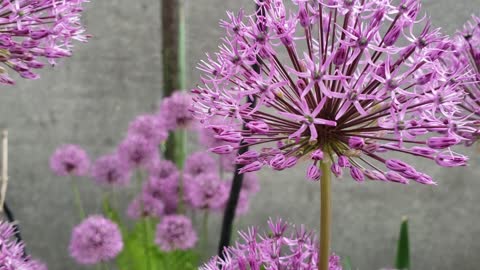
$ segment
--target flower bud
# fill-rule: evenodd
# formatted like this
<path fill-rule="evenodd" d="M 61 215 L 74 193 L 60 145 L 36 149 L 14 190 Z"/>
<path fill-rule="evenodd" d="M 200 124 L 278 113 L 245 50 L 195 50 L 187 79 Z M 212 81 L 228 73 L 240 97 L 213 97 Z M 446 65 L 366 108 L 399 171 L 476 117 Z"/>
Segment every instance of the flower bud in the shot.
<path fill-rule="evenodd" d="M 319 160 L 323 160 L 324 156 L 324 154 L 322 150 L 320 149 L 318 149 L 314 151 L 313 152 L 311 155 L 312 160 L 319 161 Z"/>
<path fill-rule="evenodd" d="M 385 173 L 385 176 L 388 181 L 394 182 L 402 184 L 408 184 L 409 182 L 409 181 L 398 173 L 393 171 L 389 171 Z"/>
<path fill-rule="evenodd" d="M 259 161 L 255 161 L 251 163 L 247 165 L 246 165 L 239 170 L 239 173 L 243 174 L 244 173 L 259 171 L 263 166 L 263 163 Z"/>
<path fill-rule="evenodd" d="M 361 169 L 358 168 L 354 166 L 353 165 L 350 169 L 350 173 L 353 179 L 358 182 L 363 182 L 365 179 L 364 174 Z"/>
<path fill-rule="evenodd" d="M 353 148 L 354 149 L 361 149 L 365 146 L 365 142 L 363 138 L 358 137 L 354 136 L 351 136 L 348 141 L 349 147 Z"/>
<path fill-rule="evenodd" d="M 307 171 L 307 175 L 308 179 L 312 180 L 317 181 L 319 180 L 322 174 L 321 170 L 319 169 L 317 165 L 313 164 L 311 165 L 310 165 Z"/>
<path fill-rule="evenodd" d="M 427 144 L 430 148 L 435 149 L 442 149 L 450 147 L 455 145 L 459 143 L 460 140 L 456 138 L 450 137 L 432 137 L 427 140 Z"/>
<path fill-rule="evenodd" d="M 229 154 L 233 152 L 234 148 L 233 146 L 229 145 L 224 145 L 216 147 L 215 147 L 208 150 L 210 151 L 217 154 Z"/>

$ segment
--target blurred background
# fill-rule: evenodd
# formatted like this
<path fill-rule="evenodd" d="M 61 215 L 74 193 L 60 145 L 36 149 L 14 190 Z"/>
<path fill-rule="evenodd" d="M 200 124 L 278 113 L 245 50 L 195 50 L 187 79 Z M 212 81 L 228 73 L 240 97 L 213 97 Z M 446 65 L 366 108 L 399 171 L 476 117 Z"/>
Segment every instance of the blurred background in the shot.
<path fill-rule="evenodd" d="M 89 43 L 77 47 L 72 58 L 62 61 L 59 68 L 42 70 L 41 79 L 36 81 L 18 80 L 17 87 L 2 87 L 0 102 L 0 128 L 8 128 L 10 132 L 10 183 L 7 198 L 19 221 L 28 246 L 28 252 L 47 262 L 51 270 L 70 269 L 88 269 L 77 265 L 69 258 L 67 249 L 71 228 L 77 221 L 69 184 L 66 179 L 53 176 L 49 169 L 49 157 L 57 146 L 64 143 L 74 143 L 85 147 L 92 157 L 111 151 L 122 138 L 130 120 L 140 113 L 155 111 L 162 92 L 162 80 L 160 21 L 160 0 L 110 0 L 92 2 L 86 5 L 84 20 L 89 32 L 94 36 Z M 399 224 L 403 216 L 409 216 L 413 269 L 421 270 L 462 269 L 478 269 L 480 264 L 480 198 L 477 194 L 480 189 L 480 154 L 471 149 L 471 165 L 466 168 L 441 169 L 428 162 L 416 165 L 417 169 L 426 171 L 438 181 L 438 187 L 428 187 L 413 183 L 407 186 L 367 182 L 359 185 L 347 177 L 334 182 L 333 200 L 333 250 L 339 254 L 349 256 L 356 269 L 368 270 L 393 265 Z M 265 170 L 260 173 L 262 191 L 253 199 L 250 212 L 238 220 L 236 228 L 241 229 L 251 225 L 265 225 L 268 217 L 282 217 L 291 222 L 304 224 L 313 229 L 319 227 L 319 202 L 317 186 L 304 179 L 304 167 L 279 173 Z M 254 9 L 253 0 L 195 0 L 187 3 L 188 86 L 194 86 L 199 75 L 194 66 L 206 53 L 214 51 L 222 34 L 217 21 L 225 16 L 225 10 Z M 480 0 L 424 0 L 423 8 L 431 17 L 434 25 L 443 28 L 445 33 L 452 34 L 475 12 L 480 12 Z M 80 185 L 89 213 L 99 212 L 100 191 L 86 180 Z M 213 255 L 218 239 L 214 232 L 220 229 L 221 215 L 210 219 L 211 236 L 210 245 Z"/>

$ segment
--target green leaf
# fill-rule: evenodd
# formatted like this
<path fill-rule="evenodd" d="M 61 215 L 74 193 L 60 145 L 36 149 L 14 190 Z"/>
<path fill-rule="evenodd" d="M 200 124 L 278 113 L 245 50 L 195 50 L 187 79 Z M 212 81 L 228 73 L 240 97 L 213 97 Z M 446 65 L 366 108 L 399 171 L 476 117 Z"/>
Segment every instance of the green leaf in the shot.
<path fill-rule="evenodd" d="M 397 254 L 395 266 L 398 269 L 410 269 L 410 250 L 409 243 L 408 222 L 408 218 L 404 217 L 401 225 L 397 249 Z"/>
<path fill-rule="evenodd" d="M 343 257 L 342 258 L 342 269 L 345 270 L 352 270 L 351 261 L 350 263 L 350 258 L 347 256 Z"/>

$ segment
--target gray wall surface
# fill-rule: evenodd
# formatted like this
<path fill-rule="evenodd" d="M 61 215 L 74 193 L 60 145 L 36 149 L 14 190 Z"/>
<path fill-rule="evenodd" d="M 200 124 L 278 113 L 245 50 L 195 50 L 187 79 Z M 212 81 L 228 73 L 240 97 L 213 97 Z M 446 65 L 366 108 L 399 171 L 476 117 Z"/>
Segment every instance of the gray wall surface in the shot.
<path fill-rule="evenodd" d="M 11 135 L 10 185 L 8 199 L 20 222 L 30 252 L 48 263 L 51 270 L 76 269 L 88 269 L 75 265 L 68 255 L 67 248 L 71 226 L 78 221 L 72 202 L 71 190 L 67 179 L 52 176 L 48 166 L 49 156 L 56 147 L 64 142 L 83 145 L 93 157 L 110 151 L 121 138 L 130 120 L 137 114 L 154 110 L 161 93 L 160 35 L 159 0 L 98 0 L 87 4 L 84 21 L 93 37 L 88 44 L 78 44 L 73 57 L 64 61 L 56 68 L 42 71 L 42 78 L 37 81 L 19 81 L 16 87 L 2 87 L 0 102 L 0 128 L 7 127 Z M 480 169 L 476 166 L 480 160 L 480 153 L 472 153 L 472 164 L 468 168 L 454 169 L 442 169 L 428 163 L 416 165 L 435 177 L 440 184 L 435 187 L 427 187 L 416 184 L 405 186 L 377 183 L 357 184 L 347 177 L 334 183 L 334 205 L 333 250 L 342 255 L 346 253 L 357 268 L 363 270 L 377 269 L 393 264 L 396 240 L 400 219 L 406 215 L 410 218 L 413 269 L 422 270 L 462 269 L 471 270 L 480 268 L 480 195 Z M 304 169 L 299 168 L 280 173 L 262 171 L 262 191 L 254 198 L 252 210 L 239 220 L 238 228 L 265 223 L 268 217 L 283 217 L 292 222 L 305 224 L 312 229 L 319 226 L 319 198 L 312 183 L 304 180 Z M 225 10 L 252 9 L 252 0 L 196 0 L 189 2 L 187 11 L 189 84 L 194 85 L 198 75 L 194 67 L 207 51 L 214 51 L 221 35 L 217 20 L 225 17 Z M 480 11 L 480 0 L 429 0 L 424 2 L 424 10 L 430 14 L 435 25 L 442 27 L 446 33 L 452 33 L 468 19 L 471 13 Z M 80 186 L 90 212 L 99 211 L 100 192 L 85 180 Z M 220 216 L 211 220 L 211 230 L 218 228 Z M 213 252 L 217 239 L 212 236 L 211 244 Z"/>

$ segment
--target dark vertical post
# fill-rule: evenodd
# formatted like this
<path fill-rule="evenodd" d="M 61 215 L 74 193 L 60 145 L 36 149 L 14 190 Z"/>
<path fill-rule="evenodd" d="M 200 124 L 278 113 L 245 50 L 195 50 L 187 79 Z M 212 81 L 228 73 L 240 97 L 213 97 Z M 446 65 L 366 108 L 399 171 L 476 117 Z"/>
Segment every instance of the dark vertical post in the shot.
<path fill-rule="evenodd" d="M 235 171 L 229 196 L 225 210 L 222 223 L 221 234 L 217 253 L 219 257 L 224 258 L 224 248 L 229 246 L 231 238 L 233 225 L 239 198 L 243 182 L 243 174 L 239 174 L 239 170 L 244 166 L 237 164 L 235 168 Z M 248 151 L 248 146 L 244 146 L 239 148 L 238 155 L 240 155 Z M 263 12 L 261 6 L 257 4 L 256 7 L 256 11 L 258 15 L 263 15 Z M 257 63 L 252 68 L 258 73 L 260 73 L 260 67 Z M 255 103 L 256 101 L 249 98 L 250 106 L 251 108 L 255 107 Z M 243 126 L 243 130 L 246 130 L 245 123 Z M 241 142 L 241 146 L 246 144 L 243 142 Z"/>
<path fill-rule="evenodd" d="M 185 87 L 186 76 L 185 63 L 185 33 L 184 29 L 185 25 L 184 18 L 184 0 L 161 0 L 162 40 L 163 86 L 163 94 L 166 98 L 171 95 L 177 90 L 183 90 Z M 174 161 L 180 168 L 183 164 L 184 154 L 184 136 L 183 132 L 175 132 L 170 135 L 166 144 L 165 158 Z"/>

